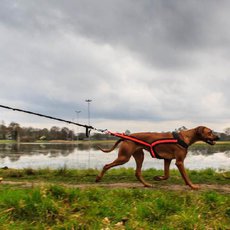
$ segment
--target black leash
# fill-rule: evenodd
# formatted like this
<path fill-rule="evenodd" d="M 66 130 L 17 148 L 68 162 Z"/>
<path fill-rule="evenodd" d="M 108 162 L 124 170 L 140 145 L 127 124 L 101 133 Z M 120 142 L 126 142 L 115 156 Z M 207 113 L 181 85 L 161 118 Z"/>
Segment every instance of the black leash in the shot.
<path fill-rule="evenodd" d="M 11 110 L 25 113 L 34 115 L 47 118 L 50 119 L 59 121 L 64 122 L 70 124 L 71 124 L 83 127 L 86 129 L 86 136 L 89 137 L 90 132 L 92 129 L 95 130 L 102 132 L 105 132 L 106 130 L 97 129 L 91 126 L 87 125 L 85 125 L 78 123 L 67 120 L 62 119 L 46 115 L 42 114 L 29 111 L 20 109 L 7 106 L 3 105 L 0 105 L 0 107 Z"/>
<path fill-rule="evenodd" d="M 105 134 L 109 134 L 113 136 L 121 138 L 126 140 L 130 140 L 148 147 L 150 147 L 150 152 L 152 156 L 152 157 L 156 157 L 157 154 L 155 150 L 154 151 L 154 146 L 159 144 L 166 143 L 176 143 L 180 145 L 185 148 L 188 148 L 188 146 L 184 141 L 180 139 L 179 134 L 175 132 L 171 133 L 173 134 L 173 138 L 156 140 L 152 143 L 145 142 L 134 137 L 120 133 L 116 133 L 109 131 L 106 129 L 98 129 L 92 126 L 86 125 L 85 125 L 67 120 L 62 119 L 46 115 L 29 111 L 11 107 L 3 105 L 0 105 L 0 107 L 11 110 L 21 112 L 38 116 L 43 117 L 50 119 L 59 121 L 83 127 L 86 129 L 86 137 L 89 137 L 91 129 L 92 130 L 93 130 L 104 133 Z"/>

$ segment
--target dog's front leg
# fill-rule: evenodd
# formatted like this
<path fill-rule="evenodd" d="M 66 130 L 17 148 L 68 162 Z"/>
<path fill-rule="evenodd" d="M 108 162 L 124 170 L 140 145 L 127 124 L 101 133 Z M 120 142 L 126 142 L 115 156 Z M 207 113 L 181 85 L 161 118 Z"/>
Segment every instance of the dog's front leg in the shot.
<path fill-rule="evenodd" d="M 182 177 L 184 180 L 186 184 L 187 185 L 191 187 L 191 188 L 195 190 L 199 189 L 199 186 L 197 185 L 192 184 L 192 183 L 189 179 L 187 175 L 184 167 L 184 163 L 183 160 L 178 160 L 177 158 L 176 163 L 176 165 L 178 168 Z"/>
<path fill-rule="evenodd" d="M 169 170 L 171 162 L 171 159 L 164 159 L 164 176 L 156 176 L 155 175 L 154 180 L 160 181 L 163 180 L 167 180 L 169 177 Z"/>

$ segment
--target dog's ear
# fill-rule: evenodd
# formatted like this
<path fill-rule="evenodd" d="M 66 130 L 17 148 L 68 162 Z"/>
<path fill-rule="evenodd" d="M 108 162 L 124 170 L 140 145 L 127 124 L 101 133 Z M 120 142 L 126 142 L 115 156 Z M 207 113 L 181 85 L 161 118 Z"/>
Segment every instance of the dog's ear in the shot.
<path fill-rule="evenodd" d="M 198 126 L 196 129 L 196 135 L 200 138 L 204 137 L 203 136 L 203 132 L 205 128 L 204 126 Z"/>

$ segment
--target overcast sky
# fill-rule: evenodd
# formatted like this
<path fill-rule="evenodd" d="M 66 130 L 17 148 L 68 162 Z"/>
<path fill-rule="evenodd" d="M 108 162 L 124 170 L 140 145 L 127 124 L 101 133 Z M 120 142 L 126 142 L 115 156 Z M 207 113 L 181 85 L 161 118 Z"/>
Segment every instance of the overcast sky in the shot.
<path fill-rule="evenodd" d="M 116 131 L 168 131 L 183 126 L 190 128 L 200 125 L 205 125 L 220 131 L 230 126 L 230 29 L 230 1 L 220 0 L 124 0 L 80 0 L 41 0 L 37 1 L 27 0 L 1 0 L 0 7 L 0 104 L 16 107 L 62 118 L 76 121 L 76 110 L 81 110 L 78 122 L 87 123 L 87 104 L 84 99 L 92 99 L 90 108 L 92 125 L 98 128 L 106 128 Z M 23 126 L 49 127 L 55 125 L 62 127 L 66 124 L 24 114 L 5 110 L 0 108 L 0 120 L 4 120 L 6 124 L 12 121 L 18 122 Z"/>

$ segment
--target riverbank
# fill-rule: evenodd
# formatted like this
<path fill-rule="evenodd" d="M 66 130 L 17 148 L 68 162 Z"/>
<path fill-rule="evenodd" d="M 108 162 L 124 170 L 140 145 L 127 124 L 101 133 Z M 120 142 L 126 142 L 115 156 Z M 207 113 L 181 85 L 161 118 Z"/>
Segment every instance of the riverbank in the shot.
<path fill-rule="evenodd" d="M 230 216 L 230 196 L 228 191 L 224 191 L 223 188 L 229 186 L 230 172 L 218 173 L 210 169 L 199 171 L 188 171 L 189 176 L 193 182 L 201 184 L 201 190 L 195 191 L 191 190 L 185 186 L 179 174 L 176 170 L 171 170 L 171 177 L 168 181 L 158 182 L 152 180 L 153 176 L 162 174 L 162 170 L 146 170 L 143 172 L 145 179 L 152 182 L 154 188 L 145 188 L 139 183 L 136 180 L 133 169 L 114 169 L 107 173 L 102 184 L 97 184 L 93 182 L 99 170 L 70 170 L 64 168 L 57 170 L 39 170 L 25 169 L 21 170 L 7 169 L 1 169 L 0 174 L 4 181 L 0 185 L 0 226 L 4 229 L 148 229 L 228 229 Z"/>
<path fill-rule="evenodd" d="M 75 169 L 69 169 L 65 168 L 53 169 L 37 169 L 37 170 L 29 168 L 21 169 L 10 169 L 6 168 L 0 169 L 0 177 L 7 181 L 14 181 L 25 182 L 23 181 L 44 183 L 63 183 L 75 185 L 78 184 L 94 184 L 96 176 L 101 171 L 97 169 L 87 169 L 83 170 Z M 207 184 L 211 184 L 222 185 L 229 184 L 230 176 L 230 171 L 218 172 L 212 169 L 205 169 L 203 170 L 187 170 L 187 173 L 190 179 L 195 183 L 200 184 L 204 183 Z M 102 183 L 123 183 L 138 182 L 135 176 L 135 170 L 132 168 L 120 168 L 116 169 L 112 169 L 107 172 L 103 179 Z M 163 170 L 157 170 L 152 168 L 152 169 L 143 170 L 142 173 L 144 178 L 155 186 L 159 185 L 165 185 L 174 184 L 183 185 L 184 183 L 182 179 L 178 170 L 174 169 L 170 170 L 170 176 L 169 180 L 165 181 L 158 182 L 153 180 L 153 177 L 159 175 L 163 175 Z"/>
<path fill-rule="evenodd" d="M 70 140 L 56 140 L 42 141 L 28 142 L 18 142 L 14 140 L 0 140 L 0 144 L 72 144 L 70 145 L 84 144 L 88 145 L 89 144 L 111 144 L 115 143 L 115 140 L 76 140 L 72 141 Z"/>
<path fill-rule="evenodd" d="M 81 144 L 87 144 L 88 146 L 89 142 L 91 144 L 112 144 L 116 142 L 116 140 L 73 140 L 75 141 L 69 140 L 56 140 L 42 141 L 38 140 L 40 141 L 30 142 L 20 142 L 18 143 L 25 144 L 29 143 L 32 144 L 47 144 L 51 143 L 53 144 L 57 143 L 64 144 L 74 144 L 72 145 Z M 0 140 L 0 144 L 17 144 L 18 142 L 14 140 Z M 230 141 L 218 141 L 217 140 L 216 145 L 223 145 L 230 146 Z M 199 145 L 202 146 L 208 146 L 206 143 L 202 142 L 198 142 L 193 145 L 197 146 Z"/>

